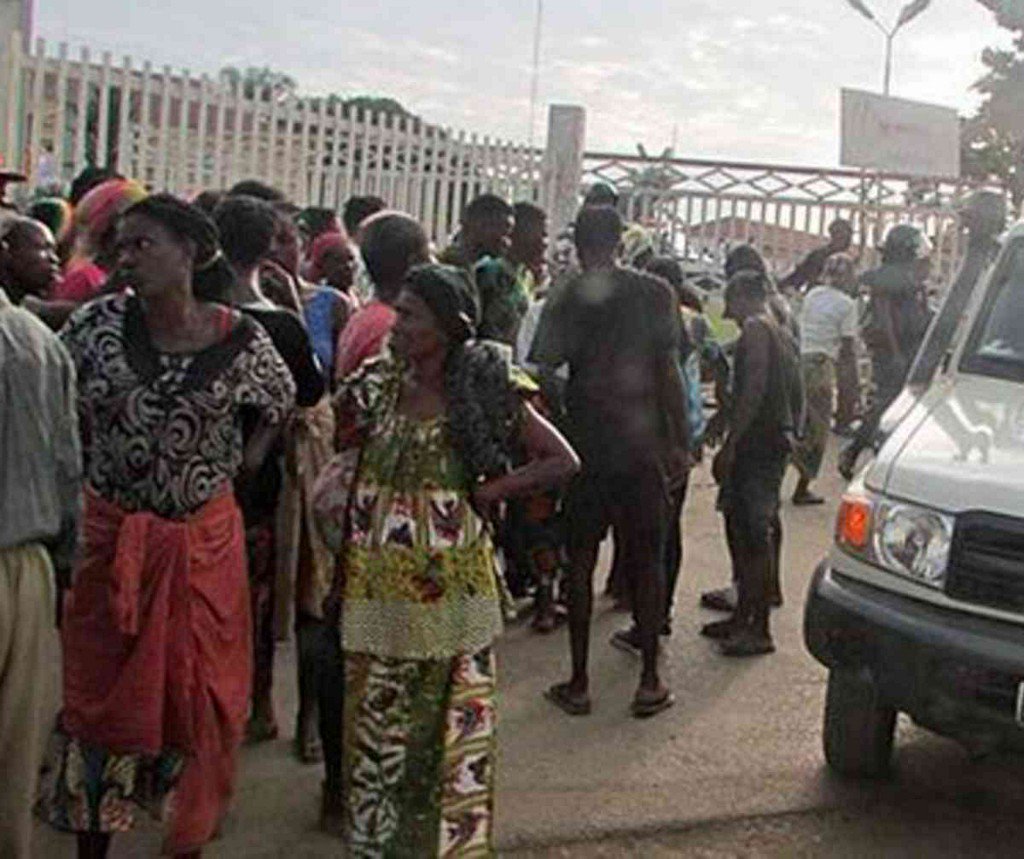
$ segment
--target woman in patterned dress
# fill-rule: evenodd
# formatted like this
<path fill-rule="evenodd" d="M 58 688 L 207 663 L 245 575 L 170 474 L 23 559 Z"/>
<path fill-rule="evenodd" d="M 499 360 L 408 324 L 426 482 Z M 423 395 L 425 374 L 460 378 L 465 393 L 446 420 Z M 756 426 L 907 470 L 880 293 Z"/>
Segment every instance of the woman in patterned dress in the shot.
<path fill-rule="evenodd" d="M 398 318 L 391 338 L 394 354 L 370 362 L 342 386 L 340 412 L 357 414 L 360 439 L 320 478 L 317 502 L 318 518 L 329 546 L 344 552 L 344 582 L 338 582 L 346 684 L 344 709 L 342 802 L 346 840 L 352 857 L 490 855 L 492 847 L 496 680 L 492 644 L 501 627 L 500 589 L 495 569 L 488 513 L 506 498 L 519 497 L 567 481 L 579 467 L 577 457 L 559 433 L 516 395 L 505 350 L 495 344 L 473 340 L 476 309 L 467 275 L 452 267 L 429 265 L 412 270 L 397 303 Z M 525 466 L 510 470 L 511 451 L 518 442 L 529 453 Z"/>
<path fill-rule="evenodd" d="M 231 798 L 251 687 L 250 615 L 242 519 L 231 488 L 237 476 L 257 468 L 270 440 L 293 408 L 296 386 L 264 329 L 240 313 L 196 297 L 232 278 L 221 253 L 214 224 L 198 210 L 167 195 L 155 195 L 129 209 L 119 230 L 119 273 L 134 291 L 102 298 L 77 311 L 61 334 L 77 368 L 87 487 L 79 560 L 63 614 L 64 704 L 45 782 L 42 808 L 51 825 L 78 834 L 79 857 L 105 857 L 113 833 L 131 829 L 136 806 L 169 817 L 165 851 L 178 856 L 196 855 L 213 836 Z M 256 409 L 262 416 L 261 427 L 243 447 L 241 410 Z"/>

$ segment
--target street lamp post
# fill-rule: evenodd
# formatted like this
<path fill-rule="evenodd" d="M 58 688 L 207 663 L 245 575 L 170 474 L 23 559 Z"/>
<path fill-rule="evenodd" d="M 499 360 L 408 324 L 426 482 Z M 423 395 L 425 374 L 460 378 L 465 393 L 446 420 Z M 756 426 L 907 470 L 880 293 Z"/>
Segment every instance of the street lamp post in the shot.
<path fill-rule="evenodd" d="M 529 135 L 528 133 L 529 148 L 532 156 L 534 145 L 539 83 L 541 45 L 543 21 L 543 0 L 537 0 L 535 18 L 532 61 L 530 97 Z"/>
<path fill-rule="evenodd" d="M 845 0 L 848 4 L 878 28 L 886 38 L 884 77 L 883 91 L 886 96 L 890 95 L 893 58 L 893 44 L 895 37 L 901 29 L 925 11 L 931 4 L 931 0 L 912 0 L 904 6 L 899 15 L 896 24 L 887 28 L 881 22 L 863 0 Z"/>

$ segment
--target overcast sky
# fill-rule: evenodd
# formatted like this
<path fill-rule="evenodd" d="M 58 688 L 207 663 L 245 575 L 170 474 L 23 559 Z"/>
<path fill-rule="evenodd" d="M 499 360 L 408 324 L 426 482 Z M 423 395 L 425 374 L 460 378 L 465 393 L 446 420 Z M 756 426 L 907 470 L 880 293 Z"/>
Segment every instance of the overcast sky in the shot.
<path fill-rule="evenodd" d="M 841 86 L 881 89 L 883 36 L 841 0 L 546 0 L 539 101 L 582 104 L 588 110 L 588 149 L 633 151 L 637 140 L 659 153 L 678 127 L 678 155 L 834 166 L 838 158 L 838 91 Z M 534 0 L 431 0 L 340 0 L 328 3 L 296 0 L 37 0 L 37 32 L 45 38 L 178 67 L 214 72 L 225 64 L 273 66 L 294 76 L 304 91 L 392 95 L 429 121 L 518 140 L 527 137 Z M 967 89 L 980 74 L 980 53 L 986 45 L 1009 43 L 1009 36 L 975 0 L 933 0 L 932 7 L 897 37 L 893 94 L 968 109 L 976 102 Z M 865 0 L 885 22 L 893 21 L 906 0 Z"/>

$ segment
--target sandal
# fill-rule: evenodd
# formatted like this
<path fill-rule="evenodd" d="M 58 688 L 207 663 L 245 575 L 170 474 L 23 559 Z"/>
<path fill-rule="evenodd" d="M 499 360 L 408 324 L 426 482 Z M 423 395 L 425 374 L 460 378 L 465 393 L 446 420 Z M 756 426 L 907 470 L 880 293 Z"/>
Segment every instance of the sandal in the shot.
<path fill-rule="evenodd" d="M 296 725 L 293 743 L 293 752 L 298 760 L 304 764 L 315 764 L 323 761 L 323 749 L 317 725 L 315 718 L 311 720 L 306 713 L 300 712 L 296 719 Z"/>
<path fill-rule="evenodd" d="M 735 588 L 732 586 L 708 591 L 701 594 L 700 601 L 700 606 L 705 609 L 731 613 L 736 610 L 737 598 Z"/>
<path fill-rule="evenodd" d="M 736 629 L 733 634 L 720 642 L 720 648 L 722 655 L 728 657 L 741 658 L 771 654 L 775 652 L 775 646 L 770 636 L 759 634 L 749 629 Z"/>
<path fill-rule="evenodd" d="M 332 835 L 343 836 L 345 828 L 346 810 L 345 796 L 341 790 L 329 788 L 326 782 L 322 782 L 322 787 L 320 821 L 320 829 Z"/>
<path fill-rule="evenodd" d="M 245 737 L 245 744 L 252 745 L 274 740 L 278 739 L 279 729 L 275 719 L 261 716 L 259 717 L 251 717 L 247 723 Z"/>
<path fill-rule="evenodd" d="M 837 464 L 837 469 L 842 477 L 847 481 L 851 481 L 855 475 L 857 462 L 861 450 L 852 442 L 840 452 Z"/>
<path fill-rule="evenodd" d="M 551 634 L 556 628 L 556 620 L 552 612 L 546 612 L 542 614 L 538 612 L 531 624 L 531 628 L 536 632 L 540 634 Z"/>
<path fill-rule="evenodd" d="M 664 687 L 654 693 L 639 691 L 630 706 L 631 714 L 636 718 L 650 718 L 672 707 L 675 703 L 675 698 L 668 688 Z"/>
<path fill-rule="evenodd" d="M 583 716 L 590 715 L 592 708 L 591 699 L 585 693 L 581 698 L 570 692 L 570 683 L 560 683 L 552 686 L 544 693 L 545 698 L 568 715 L 573 716 Z"/>
<path fill-rule="evenodd" d="M 298 760 L 304 764 L 316 764 L 323 761 L 323 750 L 321 742 L 317 737 L 304 737 L 296 736 L 294 743 L 294 752 Z"/>
<path fill-rule="evenodd" d="M 610 644 L 621 651 L 636 656 L 641 655 L 642 649 L 641 650 L 639 631 L 634 625 L 627 629 L 619 630 L 614 633 L 610 639 Z"/>
<path fill-rule="evenodd" d="M 700 635 L 715 640 L 723 640 L 732 636 L 735 632 L 737 628 L 737 623 L 735 619 L 731 617 L 730 618 L 705 624 L 700 631 Z"/>
<path fill-rule="evenodd" d="M 548 634 L 554 631 L 568 620 L 568 614 L 566 610 L 563 606 L 556 604 L 552 604 L 544 611 L 538 610 L 531 625 L 534 630 L 541 634 Z"/>

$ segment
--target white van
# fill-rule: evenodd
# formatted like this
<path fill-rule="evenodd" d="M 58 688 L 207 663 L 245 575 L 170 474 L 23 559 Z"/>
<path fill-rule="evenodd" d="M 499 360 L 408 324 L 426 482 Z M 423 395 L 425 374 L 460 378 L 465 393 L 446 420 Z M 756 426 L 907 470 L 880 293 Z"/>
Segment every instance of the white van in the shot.
<path fill-rule="evenodd" d="M 805 611 L 805 642 L 812 655 L 830 669 L 824 719 L 824 751 L 829 766 L 844 775 L 879 776 L 890 767 L 896 713 L 904 712 L 920 725 L 961 742 L 975 755 L 1007 746 L 1024 748 L 1024 223 L 1006 233 L 993 263 L 937 319 L 926 343 L 937 357 L 923 384 L 904 391 L 882 422 L 890 426 L 876 457 L 847 490 L 842 501 L 833 548 L 814 574 Z M 948 333 L 936 344 L 935 328 Z"/>

